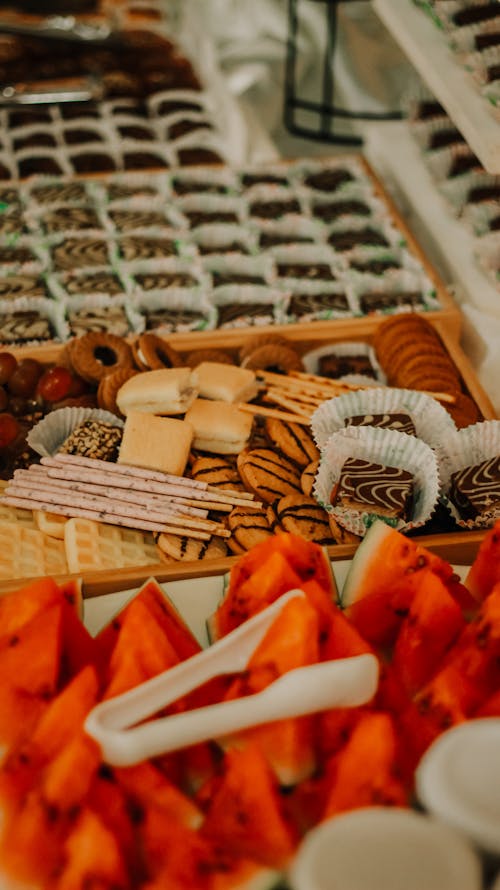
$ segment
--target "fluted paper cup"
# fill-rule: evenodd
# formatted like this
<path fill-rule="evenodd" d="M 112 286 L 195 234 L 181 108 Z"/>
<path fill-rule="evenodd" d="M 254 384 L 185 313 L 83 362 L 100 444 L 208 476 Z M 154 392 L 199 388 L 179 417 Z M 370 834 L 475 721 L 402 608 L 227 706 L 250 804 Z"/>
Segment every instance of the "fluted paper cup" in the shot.
<path fill-rule="evenodd" d="M 500 479 L 497 472 L 491 477 L 492 493 L 492 503 L 491 508 L 481 516 L 469 519 L 463 517 L 458 508 L 450 499 L 449 495 L 453 474 L 468 467 L 473 468 L 489 460 L 500 457 L 500 420 L 490 420 L 477 423 L 455 432 L 452 436 L 448 436 L 443 440 L 440 450 L 440 470 L 443 487 L 443 499 L 455 519 L 460 526 L 466 529 L 491 527 L 500 516 L 500 497 L 497 493 L 500 489 Z M 497 495 L 493 494 L 496 485 Z"/>
<path fill-rule="evenodd" d="M 27 437 L 27 443 L 35 452 L 44 457 L 49 457 L 54 455 L 77 427 L 84 422 L 89 420 L 98 422 L 123 429 L 124 423 L 120 418 L 110 412 L 100 409 L 77 407 L 65 407 L 52 412 L 32 428 Z"/>

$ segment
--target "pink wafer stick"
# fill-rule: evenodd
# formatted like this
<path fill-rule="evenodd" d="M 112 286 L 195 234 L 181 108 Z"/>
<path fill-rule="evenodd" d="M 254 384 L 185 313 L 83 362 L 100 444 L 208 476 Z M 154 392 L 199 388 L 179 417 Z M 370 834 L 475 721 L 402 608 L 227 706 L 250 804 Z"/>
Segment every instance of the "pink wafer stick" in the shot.
<path fill-rule="evenodd" d="M 97 465 L 108 473 L 132 476 L 149 480 L 161 482 L 168 484 L 179 484 L 189 488 L 193 488 L 204 490 L 208 487 L 206 483 L 190 479 L 183 477 L 142 468 L 126 464 L 120 464 L 73 455 L 67 454 L 59 454 L 52 458 L 42 458 L 42 463 L 47 465 L 49 461 L 55 461 L 59 463 L 70 463 L 76 466 L 92 468 Z"/>
<path fill-rule="evenodd" d="M 135 506 L 130 506 L 124 503 L 117 505 L 110 499 L 58 489 L 51 491 L 48 486 L 43 489 L 43 500 L 52 505 L 83 507 L 110 516 L 118 515 L 129 519 L 129 525 L 135 526 L 136 520 L 151 521 L 165 525 L 178 526 L 177 533 L 181 528 L 186 534 L 189 524 L 186 518 L 178 518 L 150 509 L 145 509 Z M 8 484 L 5 495 L 24 497 L 28 499 L 38 497 L 32 490 L 33 483 L 30 479 L 27 483 L 22 479 Z M 214 523 L 210 533 L 225 537 L 229 536 L 230 532 L 221 526 Z M 208 531 L 203 530 L 206 534 L 211 535 Z"/>
<path fill-rule="evenodd" d="M 80 492 L 86 494 L 112 498 L 116 502 L 124 502 L 147 508 L 149 507 L 173 516 L 177 516 L 179 520 L 186 521 L 193 527 L 210 527 L 214 524 L 206 518 L 208 511 L 188 507 L 180 509 L 171 499 L 152 494 L 131 492 L 109 486 L 93 484 L 89 482 L 78 482 L 70 473 L 68 478 L 52 477 L 51 473 L 41 468 L 35 470 L 31 468 L 27 470 L 19 470 L 14 473 L 14 482 L 27 487 L 31 484 L 35 489 L 39 487 Z"/>
<path fill-rule="evenodd" d="M 46 503 L 44 499 L 37 500 L 20 496 L 4 495 L 0 498 L 1 502 L 11 506 L 20 507 L 25 509 L 46 511 L 71 518 L 82 518 L 126 528 L 146 531 L 179 534 L 179 529 L 168 525 L 142 520 L 134 520 L 132 526 L 129 518 L 109 514 L 85 508 L 80 508 Z M 209 540 L 211 536 L 203 532 L 192 531 L 188 536 L 200 540 Z"/>

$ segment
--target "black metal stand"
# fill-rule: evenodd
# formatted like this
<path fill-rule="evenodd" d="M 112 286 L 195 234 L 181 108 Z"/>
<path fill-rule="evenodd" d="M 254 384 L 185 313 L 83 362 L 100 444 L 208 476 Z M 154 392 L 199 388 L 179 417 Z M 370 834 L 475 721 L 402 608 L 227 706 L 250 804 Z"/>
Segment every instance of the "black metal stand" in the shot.
<path fill-rule="evenodd" d="M 337 13 L 339 4 L 343 2 L 356 2 L 356 0 L 302 0 L 302 2 L 322 3 L 325 7 L 326 29 L 326 44 L 322 66 L 321 100 L 317 102 L 297 97 L 296 70 L 298 54 L 299 20 L 299 7 L 301 0 L 288 0 L 288 33 L 285 72 L 284 123 L 289 132 L 298 136 L 339 145 L 352 146 L 360 146 L 364 143 L 362 137 L 334 132 L 335 119 L 381 121 L 401 119 L 402 115 L 399 111 L 380 113 L 365 111 L 352 111 L 337 107 L 334 102 L 335 86 L 334 62 L 337 41 L 338 27 Z M 310 127 L 297 122 L 296 113 L 304 110 L 314 115 L 315 122 Z"/>

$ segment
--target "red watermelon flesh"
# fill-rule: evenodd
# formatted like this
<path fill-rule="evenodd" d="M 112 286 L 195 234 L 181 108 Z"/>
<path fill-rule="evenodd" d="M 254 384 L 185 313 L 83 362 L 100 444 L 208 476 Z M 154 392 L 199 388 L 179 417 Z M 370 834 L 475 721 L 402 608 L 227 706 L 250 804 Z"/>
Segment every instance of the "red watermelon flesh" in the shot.
<path fill-rule="evenodd" d="M 323 818 L 328 818 L 338 813 L 360 807 L 377 805 L 400 806 L 407 805 L 407 793 L 400 776 L 396 728 L 390 716 L 384 713 L 366 712 L 354 728 L 351 737 L 345 746 L 335 757 L 330 767 L 331 781 Z"/>
<path fill-rule="evenodd" d="M 403 686 L 409 694 L 413 694 L 427 682 L 439 667 L 446 652 L 457 638 L 465 623 L 461 610 L 437 575 L 428 572 L 413 597 L 407 616 L 403 619 L 394 648 L 392 663 L 395 671 L 401 679 Z"/>
<path fill-rule="evenodd" d="M 121 853 L 127 865 L 128 872 L 131 876 L 133 887 L 143 878 L 142 859 L 137 837 L 137 825 L 143 817 L 142 808 L 135 808 L 127 797 L 125 791 L 119 784 L 112 770 L 104 764 L 100 764 L 86 797 L 86 805 L 102 819 L 103 823 L 116 839 Z"/>
<path fill-rule="evenodd" d="M 500 582 L 500 519 L 486 534 L 480 545 L 478 552 L 465 580 L 465 585 L 477 601 L 482 601 L 492 590 L 496 584 Z"/>
<path fill-rule="evenodd" d="M 179 662 L 178 656 L 163 631 L 161 626 L 141 599 L 134 599 L 127 609 L 109 665 L 108 682 L 104 696 L 105 699 L 120 694 L 161 673 Z"/>
<path fill-rule="evenodd" d="M 60 869 L 63 859 L 63 842 L 69 829 L 68 821 L 50 807 L 42 798 L 39 792 L 36 788 L 29 795 L 21 808 L 8 815 L 2 826 L 2 834 L 0 840 L 0 856 L 2 871 L 16 879 L 37 887 L 42 886 Z"/>
<path fill-rule="evenodd" d="M 99 633 L 96 637 L 96 642 L 101 654 L 102 660 L 107 663 L 117 642 L 119 634 L 131 605 L 139 601 L 147 608 L 158 623 L 170 643 L 177 654 L 179 660 L 183 660 L 200 651 L 200 646 L 175 607 L 154 579 L 150 579 L 122 609 Z"/>
<path fill-rule="evenodd" d="M 61 582 L 58 584 L 59 590 L 65 601 L 72 607 L 79 618 L 83 619 L 83 595 L 82 588 L 83 584 L 82 577 Z"/>
<path fill-rule="evenodd" d="M 500 717 L 500 689 L 492 694 L 479 708 L 474 714 L 475 717 Z"/>
<path fill-rule="evenodd" d="M 272 868 L 282 868 L 293 854 L 297 839 L 284 817 L 276 781 L 265 759 L 257 748 L 250 746 L 241 751 L 231 749 L 225 754 L 223 778 L 212 798 L 201 833 L 218 844 L 227 845 L 235 855 L 251 858 Z"/>
<path fill-rule="evenodd" d="M 209 874 L 202 864 L 210 860 L 210 843 L 197 832 L 175 821 L 160 807 L 153 804 L 149 804 L 138 827 L 140 842 L 143 852 L 146 872 L 149 879 L 143 887 L 148 888 L 160 888 L 164 890 L 186 890 L 190 888 L 209 889 Z"/>
<path fill-rule="evenodd" d="M 365 639 L 374 645 L 387 647 L 393 644 L 402 620 L 407 613 L 415 592 L 419 587 L 423 576 L 432 570 L 446 585 L 448 581 L 454 589 L 456 584 L 452 567 L 443 560 L 382 522 L 376 522 L 370 528 L 355 554 L 342 593 L 342 604 L 349 619 Z"/>
<path fill-rule="evenodd" d="M 366 709 L 360 706 L 355 708 L 336 708 L 325 711 L 317 715 L 317 732 L 320 761 L 323 762 L 340 751 L 349 740 L 356 726 L 362 718 Z"/>
<path fill-rule="evenodd" d="M 191 800 L 170 782 L 166 778 L 152 763 L 145 762 L 131 767 L 114 769 L 114 773 L 117 780 L 130 798 L 145 809 L 150 803 L 162 809 L 171 820 L 190 828 L 198 828 L 203 818 L 201 812 L 192 800 Z"/>
<path fill-rule="evenodd" d="M 50 578 L 45 578 L 38 581 L 33 582 L 13 592 L 3 595 L 0 599 L 0 635 L 2 636 L 13 633 L 28 623 L 40 613 L 52 606 L 61 602 L 61 593 L 55 582 Z"/>
<path fill-rule="evenodd" d="M 84 801 L 100 764 L 100 748 L 94 740 L 81 731 L 72 740 L 44 769 L 41 777 L 40 786 L 44 800 L 51 806 L 61 813 L 70 813 Z"/>
<path fill-rule="evenodd" d="M 100 890 L 129 890 L 130 886 L 123 857 L 117 841 L 113 834 L 106 826 L 101 818 L 91 810 L 85 807 L 79 815 L 75 824 L 64 845 L 64 869 L 53 886 L 53 890 L 85 890 L 89 888 Z"/>

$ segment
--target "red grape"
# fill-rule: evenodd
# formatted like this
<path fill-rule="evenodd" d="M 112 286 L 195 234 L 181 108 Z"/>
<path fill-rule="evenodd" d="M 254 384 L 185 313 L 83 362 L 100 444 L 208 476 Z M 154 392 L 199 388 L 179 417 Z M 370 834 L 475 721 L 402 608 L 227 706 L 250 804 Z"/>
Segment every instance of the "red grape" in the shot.
<path fill-rule="evenodd" d="M 0 384 L 3 385 L 8 381 L 17 366 L 17 361 L 14 355 L 8 352 L 0 352 Z"/>
<path fill-rule="evenodd" d="M 29 397 L 33 395 L 36 389 L 37 383 L 42 373 L 42 367 L 38 361 L 28 358 L 20 361 L 10 378 L 8 382 L 8 388 L 9 392 L 16 396 Z"/>
<path fill-rule="evenodd" d="M 0 411 L 4 411 L 7 406 L 8 402 L 8 397 L 3 386 L 0 386 Z"/>
<path fill-rule="evenodd" d="M 18 421 L 9 413 L 2 413 L 0 416 L 0 448 L 5 448 L 12 444 L 18 436 L 20 429 Z"/>
<path fill-rule="evenodd" d="M 58 401 L 65 398 L 69 393 L 72 387 L 73 381 L 72 375 L 65 367 L 59 366 L 54 366 L 43 373 L 38 382 L 37 389 L 37 394 L 47 401 L 52 402 Z"/>
<path fill-rule="evenodd" d="M 77 375 L 73 375 L 72 380 L 71 388 L 68 396 L 76 398 L 88 392 L 89 386 L 87 382 Z"/>

